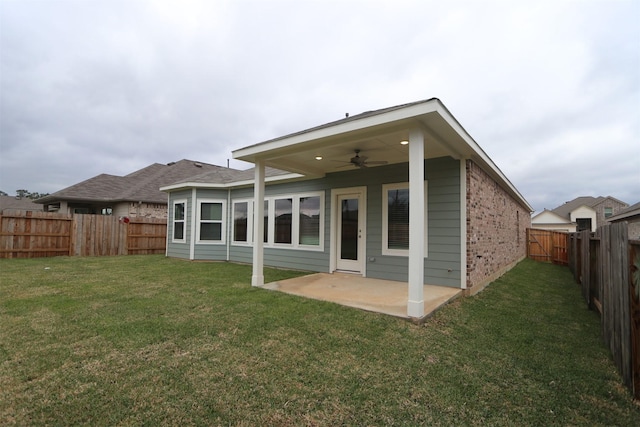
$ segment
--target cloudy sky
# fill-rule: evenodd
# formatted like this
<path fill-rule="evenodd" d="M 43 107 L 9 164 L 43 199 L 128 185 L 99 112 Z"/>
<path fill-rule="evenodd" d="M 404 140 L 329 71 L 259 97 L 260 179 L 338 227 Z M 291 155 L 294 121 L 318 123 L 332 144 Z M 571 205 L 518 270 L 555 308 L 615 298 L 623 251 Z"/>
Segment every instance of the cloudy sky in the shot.
<path fill-rule="evenodd" d="M 164 163 L 186 158 L 225 166 L 232 150 L 362 112 L 437 96 L 537 210 L 553 208 L 580 195 L 610 195 L 631 204 L 640 201 L 640 0 L 507 2 L 503 1 L 289 1 L 7 0 L 0 0 L 0 189 L 13 195 L 17 189 L 51 193 L 101 173 L 124 175 L 155 162 Z M 245 169 L 251 166 L 231 159 L 231 167 Z"/>

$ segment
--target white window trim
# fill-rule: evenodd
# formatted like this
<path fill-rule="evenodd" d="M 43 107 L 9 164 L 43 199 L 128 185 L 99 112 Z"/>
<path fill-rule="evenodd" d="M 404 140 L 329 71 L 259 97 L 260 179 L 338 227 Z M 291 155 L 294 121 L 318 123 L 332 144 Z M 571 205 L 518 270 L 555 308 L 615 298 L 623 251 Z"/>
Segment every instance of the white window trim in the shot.
<path fill-rule="evenodd" d="M 289 193 L 270 196 L 264 199 L 268 204 L 268 241 L 264 243 L 264 247 L 273 248 L 303 250 L 324 252 L 325 218 L 325 191 L 315 191 L 317 192 L 293 193 Z M 318 197 L 320 202 L 319 209 L 320 216 L 319 233 L 319 245 L 308 245 L 300 244 L 299 228 L 300 198 Z M 274 243 L 275 237 L 275 201 L 280 199 L 292 199 L 292 243 Z M 231 244 L 234 246 L 253 246 L 253 224 L 254 204 L 252 198 L 240 198 L 232 200 L 233 210 L 232 214 L 235 218 L 235 203 L 242 202 L 248 202 L 248 219 L 247 242 L 238 241 L 232 240 Z"/>
<path fill-rule="evenodd" d="M 206 245 L 220 245 L 226 243 L 226 200 L 222 199 L 212 199 L 204 198 L 202 199 L 198 199 L 197 203 L 196 220 L 196 243 Z M 221 240 L 200 240 L 200 229 L 203 221 L 207 223 L 221 223 Z M 221 204 L 221 220 L 201 220 L 201 205 L 204 203 L 217 203 Z"/>
<path fill-rule="evenodd" d="M 187 220 L 186 222 L 187 214 L 187 207 L 188 209 L 187 199 L 180 199 L 178 200 L 174 200 L 172 206 L 171 216 L 172 222 L 171 239 L 172 243 L 186 243 L 187 239 L 186 240 L 187 232 Z M 184 218 L 181 220 L 175 220 L 175 206 L 178 204 L 184 204 Z M 183 239 L 175 239 L 175 226 L 176 222 L 183 222 Z"/>
<path fill-rule="evenodd" d="M 408 257 L 409 253 L 409 249 L 388 249 L 388 199 L 387 194 L 389 190 L 404 189 L 409 189 L 409 182 L 404 182 L 402 183 L 394 183 L 382 185 L 382 255 L 391 256 L 403 256 Z M 428 183 L 425 179 L 424 186 L 424 208 L 423 206 L 425 220 L 424 229 L 424 257 L 428 257 L 428 196 Z"/>

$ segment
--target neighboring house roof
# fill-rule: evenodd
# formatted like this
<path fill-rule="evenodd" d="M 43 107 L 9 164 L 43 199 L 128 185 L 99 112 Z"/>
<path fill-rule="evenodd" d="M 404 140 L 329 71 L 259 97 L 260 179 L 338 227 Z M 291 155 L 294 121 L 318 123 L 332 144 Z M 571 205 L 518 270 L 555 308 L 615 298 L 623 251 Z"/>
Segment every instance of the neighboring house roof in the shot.
<path fill-rule="evenodd" d="M 27 198 L 19 198 L 15 196 L 0 196 L 0 211 L 7 209 L 21 210 L 36 211 L 42 211 L 43 207 L 35 202 L 31 199 Z"/>
<path fill-rule="evenodd" d="M 574 199 L 565 203 L 564 204 L 553 209 L 551 211 L 560 216 L 567 219 L 570 219 L 570 215 L 573 211 L 582 206 L 586 206 L 590 208 L 593 208 L 608 199 L 622 204 L 627 204 L 619 200 L 610 196 L 602 196 L 596 197 L 586 196 L 582 196 Z"/>
<path fill-rule="evenodd" d="M 608 218 L 607 221 L 611 222 L 615 222 L 628 220 L 635 219 L 640 219 L 640 202 L 638 202 L 621 211 L 617 214 Z"/>
<path fill-rule="evenodd" d="M 207 172 L 225 173 L 228 168 L 184 159 L 179 161 L 166 164 L 155 163 L 125 176 L 118 176 L 106 174 L 99 175 L 69 187 L 37 200 L 36 203 L 47 204 L 62 201 L 91 202 L 119 202 L 128 201 L 154 203 L 166 203 L 167 195 L 158 189 L 162 186 Z"/>
<path fill-rule="evenodd" d="M 561 224 L 573 224 L 567 217 L 563 217 L 552 211 L 544 208 L 543 212 L 541 212 L 532 217 L 532 224 L 544 225 L 547 224 L 547 225 L 554 224 L 554 225 Z"/>

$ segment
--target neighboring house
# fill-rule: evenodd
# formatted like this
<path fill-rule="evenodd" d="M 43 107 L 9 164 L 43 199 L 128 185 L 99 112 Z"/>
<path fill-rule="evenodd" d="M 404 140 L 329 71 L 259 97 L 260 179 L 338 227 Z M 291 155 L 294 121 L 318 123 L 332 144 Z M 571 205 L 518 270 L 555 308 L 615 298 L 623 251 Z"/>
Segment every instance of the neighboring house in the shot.
<path fill-rule="evenodd" d="M 37 203 L 43 204 L 45 211 L 80 214 L 100 214 L 133 217 L 167 218 L 167 195 L 159 190 L 161 186 L 199 174 L 205 171 L 215 171 L 227 169 L 222 167 L 205 163 L 188 160 L 182 160 L 165 164 L 155 163 L 125 176 L 102 174 L 66 188 L 45 197 L 38 199 Z"/>
<path fill-rule="evenodd" d="M 610 196 L 603 197 L 603 196 L 596 197 L 584 196 L 571 200 L 556 208 L 551 210 L 546 209 L 532 218 L 532 228 L 571 232 L 586 230 L 596 231 L 597 227 L 605 224 L 608 218 L 616 214 L 629 205 Z"/>
<path fill-rule="evenodd" d="M 623 222 L 628 222 L 628 235 L 629 239 L 640 240 L 640 202 L 637 203 L 627 208 L 622 210 L 615 215 L 608 218 L 607 221 L 612 223 Z"/>
<path fill-rule="evenodd" d="M 26 198 L 19 198 L 15 196 L 0 196 L 0 212 L 7 210 L 35 211 L 42 211 L 43 209 L 42 205 L 35 203 L 32 199 Z"/>
<path fill-rule="evenodd" d="M 526 230 L 530 225 L 531 206 L 439 100 L 434 99 L 368 112 L 237 150 L 233 154 L 235 158 L 254 163 L 256 168 L 231 176 L 204 175 L 163 187 L 170 194 L 167 256 L 198 260 L 226 260 L 253 264 L 252 285 L 257 286 L 264 284 L 263 265 L 328 273 L 344 271 L 366 277 L 408 282 L 407 315 L 418 318 L 424 315 L 423 284 L 449 286 L 475 293 L 526 256 Z"/>

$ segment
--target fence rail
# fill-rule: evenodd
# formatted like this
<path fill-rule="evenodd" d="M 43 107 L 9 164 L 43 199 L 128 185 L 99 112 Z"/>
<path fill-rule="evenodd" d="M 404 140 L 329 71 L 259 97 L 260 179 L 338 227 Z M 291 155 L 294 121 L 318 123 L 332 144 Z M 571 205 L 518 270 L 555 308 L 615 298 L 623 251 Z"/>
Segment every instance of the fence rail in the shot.
<path fill-rule="evenodd" d="M 624 384 L 633 392 L 635 399 L 640 399 L 640 241 L 628 241 L 627 223 L 618 223 L 599 227 L 595 234 L 587 231 L 569 234 L 569 267 L 577 283 L 581 285 L 583 298 L 590 309 L 600 312 L 603 340 L 610 350 L 614 361 L 622 377 Z"/>
<path fill-rule="evenodd" d="M 527 257 L 537 261 L 550 262 L 562 265 L 568 265 L 568 250 L 569 234 L 564 232 L 536 229 L 527 229 Z"/>
<path fill-rule="evenodd" d="M 59 256 L 63 255 L 76 256 L 92 256 L 165 253 L 166 233 L 166 219 L 132 218 L 122 221 L 118 217 L 99 215 L 76 215 L 45 212 L 11 211 L 6 210 L 0 213 L 0 258 L 26 258 Z"/>

